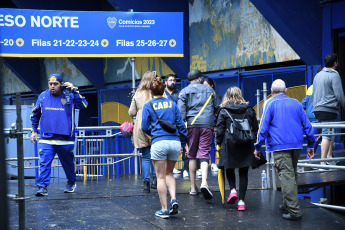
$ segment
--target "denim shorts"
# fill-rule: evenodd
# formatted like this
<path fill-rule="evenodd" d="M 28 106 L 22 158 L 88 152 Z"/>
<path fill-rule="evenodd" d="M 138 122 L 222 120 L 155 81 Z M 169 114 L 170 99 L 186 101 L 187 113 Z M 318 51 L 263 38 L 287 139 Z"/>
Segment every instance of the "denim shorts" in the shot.
<path fill-rule="evenodd" d="M 322 128 L 322 134 L 322 138 L 330 140 L 333 140 L 334 138 L 334 136 L 323 136 L 323 135 L 328 134 L 334 134 L 335 132 L 335 128 Z M 322 120 L 321 123 L 331 122 L 335 122 L 338 120 L 336 119 L 332 119 L 330 120 Z"/>
<path fill-rule="evenodd" d="M 181 144 L 180 141 L 172 140 L 161 140 L 163 141 L 158 141 L 154 143 L 151 147 L 151 159 L 154 160 L 165 160 L 176 161 L 178 160 L 181 148 Z"/>

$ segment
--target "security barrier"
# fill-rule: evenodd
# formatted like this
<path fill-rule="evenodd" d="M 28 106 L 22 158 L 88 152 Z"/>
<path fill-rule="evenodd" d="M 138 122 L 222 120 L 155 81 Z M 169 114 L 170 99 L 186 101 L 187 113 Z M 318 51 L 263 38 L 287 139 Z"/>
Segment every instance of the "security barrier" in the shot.
<path fill-rule="evenodd" d="M 100 127 L 76 127 L 76 133 L 75 146 L 74 150 L 75 154 L 75 163 L 77 176 L 90 177 L 108 176 L 112 175 L 131 174 L 138 174 L 140 171 L 139 159 L 137 158 L 142 155 L 136 151 L 134 153 L 131 138 L 122 137 L 121 132 L 119 132 L 119 126 L 104 126 Z M 24 169 L 36 169 L 36 178 L 38 178 L 39 159 L 38 152 L 39 151 L 37 142 L 32 145 L 35 150 L 35 157 L 26 157 L 24 152 Z M 30 128 L 24 128 L 24 141 L 30 141 Z M 19 160 L 16 158 L 6 158 L 6 163 L 14 168 L 18 165 L 11 163 Z M 52 162 L 52 168 L 61 167 L 57 155 Z M 4 129 L 5 134 L 10 135 L 14 127 L 11 129 Z"/>

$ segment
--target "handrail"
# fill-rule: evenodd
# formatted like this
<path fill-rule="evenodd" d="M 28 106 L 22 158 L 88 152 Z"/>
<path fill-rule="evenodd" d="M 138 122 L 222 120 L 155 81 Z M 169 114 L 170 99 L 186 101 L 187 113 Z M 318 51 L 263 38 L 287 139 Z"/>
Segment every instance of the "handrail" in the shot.
<path fill-rule="evenodd" d="M 313 204 L 320 207 L 332 209 L 336 210 L 345 211 L 345 207 L 341 206 L 332 205 L 324 204 L 314 203 L 310 202 Z"/>
<path fill-rule="evenodd" d="M 345 160 L 345 157 L 337 157 L 333 158 L 329 158 L 317 159 L 313 159 L 299 160 L 298 163 L 303 163 L 316 162 L 331 161 L 338 161 Z"/>

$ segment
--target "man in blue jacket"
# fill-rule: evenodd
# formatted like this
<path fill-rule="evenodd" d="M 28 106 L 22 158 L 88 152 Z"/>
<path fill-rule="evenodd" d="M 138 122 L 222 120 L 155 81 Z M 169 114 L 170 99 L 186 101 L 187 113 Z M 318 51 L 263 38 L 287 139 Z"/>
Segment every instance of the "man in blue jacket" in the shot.
<path fill-rule="evenodd" d="M 37 139 L 38 124 L 40 123 L 40 138 L 39 143 L 40 165 L 40 175 L 37 182 L 38 190 L 35 196 L 44 196 L 48 195 L 47 187 L 50 183 L 51 169 L 51 164 L 57 152 L 67 178 L 67 184 L 64 193 L 71 193 L 75 191 L 76 185 L 76 177 L 73 151 L 74 147 L 75 131 L 74 117 L 75 113 L 75 108 L 82 109 L 87 108 L 88 104 L 84 97 L 82 97 L 72 83 L 67 82 L 63 82 L 62 77 L 58 74 L 51 74 L 48 80 L 49 89 L 41 93 L 32 112 L 34 113 L 31 117 L 32 125 L 32 131 L 31 140 L 34 144 Z M 66 86 L 66 90 L 62 89 Z"/>
<path fill-rule="evenodd" d="M 273 97 L 265 102 L 262 111 L 262 115 L 254 154 L 257 159 L 260 159 L 261 147 L 267 139 L 267 146 L 266 151 L 273 153 L 275 163 L 281 183 L 283 196 L 283 205 L 280 206 L 280 209 L 288 211 L 288 214 L 283 214 L 283 219 L 294 220 L 302 219 L 302 215 L 298 200 L 297 173 L 297 164 L 303 145 L 304 140 L 303 135 L 306 134 L 308 143 L 307 153 L 310 160 L 314 155 L 313 143 L 315 142 L 312 127 L 305 113 L 301 104 L 296 100 L 285 95 L 287 89 L 284 81 L 277 79 L 272 83 L 271 92 Z"/>

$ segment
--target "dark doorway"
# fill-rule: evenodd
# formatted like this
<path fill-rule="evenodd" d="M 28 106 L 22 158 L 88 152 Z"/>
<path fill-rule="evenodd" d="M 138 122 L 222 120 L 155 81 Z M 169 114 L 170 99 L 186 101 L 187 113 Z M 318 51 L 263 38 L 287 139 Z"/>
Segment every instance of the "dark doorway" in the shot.
<path fill-rule="evenodd" d="M 88 106 L 86 109 L 80 110 L 79 117 L 79 121 L 77 125 L 77 126 L 81 127 L 82 126 L 98 126 L 98 95 L 95 91 L 95 93 L 81 93 L 86 99 L 87 103 L 88 101 Z"/>

